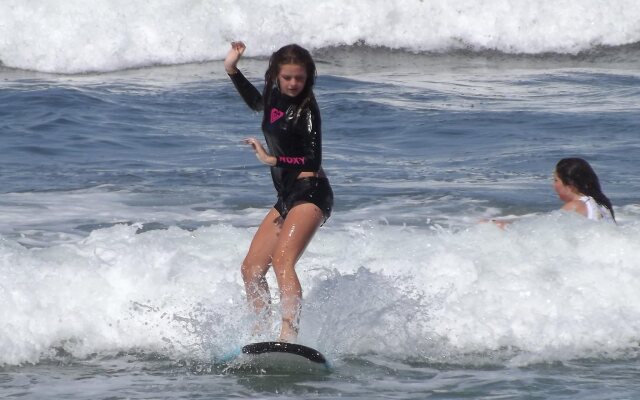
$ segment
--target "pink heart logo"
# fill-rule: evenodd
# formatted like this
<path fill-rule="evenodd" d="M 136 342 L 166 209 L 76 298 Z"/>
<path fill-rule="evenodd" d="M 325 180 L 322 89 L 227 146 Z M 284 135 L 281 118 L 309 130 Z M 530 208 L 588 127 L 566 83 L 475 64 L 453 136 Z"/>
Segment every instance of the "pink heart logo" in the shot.
<path fill-rule="evenodd" d="M 272 124 L 279 119 L 284 115 L 284 112 L 281 111 L 275 108 L 274 107 L 271 111 L 270 117 L 270 121 Z"/>

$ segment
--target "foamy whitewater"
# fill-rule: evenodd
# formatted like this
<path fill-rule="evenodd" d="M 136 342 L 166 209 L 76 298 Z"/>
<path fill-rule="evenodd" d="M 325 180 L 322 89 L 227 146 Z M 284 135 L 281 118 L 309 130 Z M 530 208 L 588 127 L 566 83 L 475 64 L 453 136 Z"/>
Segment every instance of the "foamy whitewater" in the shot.
<path fill-rule="evenodd" d="M 35 399 L 158 398 L 539 398 L 626 399 L 639 397 L 640 317 L 640 198 L 638 128 L 640 124 L 640 4 L 636 1 L 383 1 L 260 2 L 244 1 L 6 1 L 0 1 L 0 396 Z M 274 339 L 279 329 L 277 288 L 270 274 L 274 319 L 269 333 L 252 338 L 253 317 L 247 309 L 239 267 L 259 223 L 276 199 L 269 174 L 241 139 L 260 135 L 260 116 L 246 108 L 224 72 L 222 62 L 231 40 L 242 39 L 248 46 L 240 67 L 259 88 L 270 52 L 292 41 L 311 48 L 319 73 L 315 91 L 323 118 L 323 165 L 335 190 L 335 211 L 310 244 L 297 266 L 305 297 L 299 341 L 324 352 L 334 369 L 324 376 L 251 374 L 230 370 L 224 360 L 248 341 Z M 615 208 L 617 224 L 599 223 L 559 210 L 562 204 L 552 189 L 551 172 L 560 157 L 583 157 L 592 164 Z M 505 230 L 484 221 L 492 218 L 515 218 Z"/>
<path fill-rule="evenodd" d="M 518 224 L 506 232 L 489 225 L 479 225 L 461 232 L 431 232 L 401 227 L 350 225 L 320 233 L 303 260 L 301 274 L 306 294 L 301 341 L 319 346 L 336 359 L 346 355 L 379 352 L 390 357 L 430 360 L 488 351 L 498 352 L 489 363 L 499 362 L 500 357 L 519 363 L 598 356 L 612 356 L 637 346 L 640 311 L 638 259 L 640 232 L 637 226 L 599 226 L 578 218 L 554 214 Z M 174 357 L 215 358 L 219 352 L 247 341 L 245 312 L 237 266 L 254 231 L 222 224 L 191 231 L 174 228 L 137 233 L 139 227 L 122 225 L 95 230 L 84 240 L 33 250 L 6 240 L 2 242 L 4 327 L 1 334 L 4 364 L 34 363 L 63 349 L 79 359 L 93 353 L 140 348 Z M 483 364 L 483 356 L 474 361 Z"/>
<path fill-rule="evenodd" d="M 601 46 L 622 46 L 640 41 L 640 3 L 634 0 L 541 0 L 530 4 L 515 0 L 495 0 L 472 2 L 464 0 L 361 0 L 346 2 L 338 0 L 291 2 L 277 0 L 256 2 L 251 0 L 213 1 L 177 0 L 159 0 L 152 3 L 117 0 L 100 0 L 92 1 L 4 0 L 0 6 L 0 61 L 7 67 L 58 73 L 75 73 L 91 71 L 110 71 L 154 65 L 168 65 L 218 60 L 225 56 L 227 43 L 239 38 L 253 44 L 252 54 L 265 56 L 292 39 L 311 49 L 357 44 L 418 52 L 443 52 L 458 49 L 477 51 L 488 50 L 519 54 L 562 53 L 574 54 Z"/>

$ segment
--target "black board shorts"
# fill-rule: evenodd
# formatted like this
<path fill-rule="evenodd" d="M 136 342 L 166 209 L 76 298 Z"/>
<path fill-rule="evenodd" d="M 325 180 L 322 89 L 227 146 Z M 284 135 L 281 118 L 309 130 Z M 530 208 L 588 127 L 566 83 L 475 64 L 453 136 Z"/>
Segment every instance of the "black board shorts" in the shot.
<path fill-rule="evenodd" d="M 280 194 L 274 207 L 280 214 L 284 220 L 288 213 L 296 203 L 307 202 L 314 204 L 323 212 L 325 222 L 330 217 L 333 205 L 333 192 L 327 178 L 321 177 L 304 177 L 296 180 L 292 187 L 288 190 Z"/>

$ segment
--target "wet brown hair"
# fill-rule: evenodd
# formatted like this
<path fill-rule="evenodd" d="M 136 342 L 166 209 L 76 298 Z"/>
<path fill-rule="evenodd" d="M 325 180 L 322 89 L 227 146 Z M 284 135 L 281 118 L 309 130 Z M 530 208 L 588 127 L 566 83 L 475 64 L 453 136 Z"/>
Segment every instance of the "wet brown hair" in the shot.
<path fill-rule="evenodd" d="M 299 109 L 300 110 L 307 104 L 315 100 L 313 90 L 317 75 L 315 63 L 309 51 L 296 44 L 289 44 L 274 52 L 270 58 L 268 68 L 265 74 L 264 98 L 266 104 L 270 104 L 270 98 L 274 90 L 277 86 L 277 79 L 281 66 L 287 64 L 300 65 L 306 69 L 307 77 L 304 88 L 298 96 L 301 98 Z"/>
<path fill-rule="evenodd" d="M 556 174 L 563 184 L 574 187 L 578 192 L 591 197 L 599 204 L 605 206 L 610 212 L 613 219 L 615 220 L 615 216 L 611 202 L 606 195 L 602 192 L 598 177 L 588 162 L 581 158 L 563 158 L 556 164 Z"/>

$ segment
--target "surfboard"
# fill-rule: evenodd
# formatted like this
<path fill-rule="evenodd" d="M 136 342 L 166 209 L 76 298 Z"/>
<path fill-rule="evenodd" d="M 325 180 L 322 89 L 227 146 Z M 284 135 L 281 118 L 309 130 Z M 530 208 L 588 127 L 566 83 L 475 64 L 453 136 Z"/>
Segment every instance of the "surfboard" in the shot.
<path fill-rule="evenodd" d="M 310 347 L 298 344 L 282 342 L 258 342 L 245 345 L 241 350 L 240 354 L 233 362 L 237 368 L 256 370 L 261 373 L 325 373 L 330 371 L 330 366 L 327 360 L 323 354 L 317 350 Z"/>

